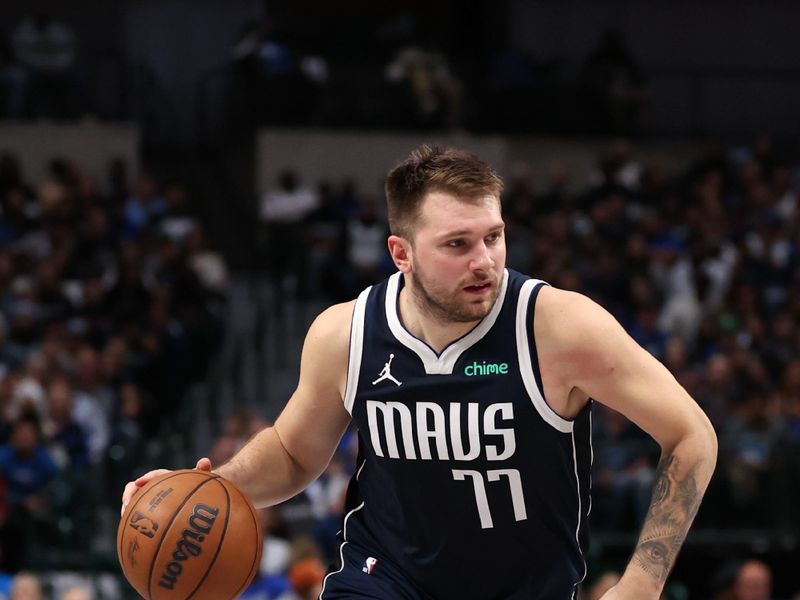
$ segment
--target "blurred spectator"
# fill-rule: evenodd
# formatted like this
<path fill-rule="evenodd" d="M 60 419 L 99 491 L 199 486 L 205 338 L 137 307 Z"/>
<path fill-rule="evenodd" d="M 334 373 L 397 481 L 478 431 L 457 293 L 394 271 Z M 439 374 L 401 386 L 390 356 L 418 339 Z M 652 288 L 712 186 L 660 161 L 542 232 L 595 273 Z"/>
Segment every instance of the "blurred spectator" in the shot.
<path fill-rule="evenodd" d="M 34 117 L 72 118 L 78 115 L 77 104 L 78 86 L 75 68 L 77 52 L 77 42 L 75 34 L 69 26 L 50 15 L 41 12 L 26 16 L 17 25 L 11 33 L 11 44 L 18 63 L 25 68 L 30 81 L 26 100 L 27 112 Z"/>
<path fill-rule="evenodd" d="M 49 385 L 47 395 L 48 402 L 47 409 L 47 420 L 44 427 L 48 448 L 54 460 L 62 468 L 81 469 L 89 465 L 89 450 L 86 434 L 73 417 L 73 400 L 71 387 L 66 377 L 59 377 L 52 380 Z"/>
<path fill-rule="evenodd" d="M 187 231 L 184 241 L 189 266 L 196 275 L 204 288 L 217 299 L 222 300 L 226 297 L 229 281 L 229 273 L 227 264 L 223 255 L 207 246 L 204 227 L 198 223 Z"/>
<path fill-rule="evenodd" d="M 58 468 L 42 442 L 38 417 L 27 415 L 19 418 L 11 425 L 10 441 L 0 446 L 0 477 L 6 484 L 7 513 L 0 521 L 0 565 L 12 573 L 28 565 L 28 549 L 33 543 L 47 536 L 39 527 L 48 510 L 48 499 L 46 495 L 46 487 L 57 474 Z"/>
<path fill-rule="evenodd" d="M 319 597 L 322 587 L 323 580 L 325 575 L 325 567 L 318 558 L 312 557 L 308 557 L 296 561 L 289 567 L 288 574 L 291 585 L 296 595 L 296 600 L 312 600 Z"/>
<path fill-rule="evenodd" d="M 588 180 L 589 186 L 596 189 L 602 193 L 611 193 L 619 191 L 627 192 L 640 190 L 644 168 L 634 155 L 634 148 L 630 140 L 624 137 L 618 137 L 611 140 L 602 157 L 599 164 L 589 175 Z"/>
<path fill-rule="evenodd" d="M 93 600 L 93 596 L 91 592 L 88 588 L 82 587 L 74 587 L 65 591 L 61 596 L 61 600 Z"/>
<path fill-rule="evenodd" d="M 349 267 L 353 269 L 356 277 L 351 296 L 357 294 L 359 290 L 378 281 L 385 269 L 387 257 L 386 243 L 387 229 L 385 222 L 378 216 L 376 204 L 373 200 L 363 200 L 358 215 L 346 221 L 346 255 Z"/>
<path fill-rule="evenodd" d="M 772 575 L 771 570 L 768 565 L 761 561 L 756 559 L 744 562 L 739 568 L 736 574 L 733 584 L 733 600 L 772 600 Z"/>
<path fill-rule="evenodd" d="M 76 421 L 86 433 L 90 459 L 95 464 L 99 463 L 105 454 L 110 438 L 110 427 L 115 398 L 113 392 L 105 383 L 102 378 L 98 353 L 92 348 L 88 346 L 82 346 L 78 351 L 75 364 L 74 405 L 73 414 Z"/>
<path fill-rule="evenodd" d="M 76 52 L 76 41 L 74 33 L 67 25 L 46 14 L 40 13 L 23 18 L 12 33 L 12 43 L 18 59 L 25 66 L 45 71 L 56 71 L 68 68 L 74 63 Z"/>
<path fill-rule="evenodd" d="M 259 509 L 262 520 L 264 535 L 264 543 L 261 563 L 257 577 L 242 596 L 242 600 L 289 600 L 292 589 L 286 573 L 289 565 L 291 550 L 291 545 L 288 539 L 289 535 L 285 528 L 285 524 L 275 507 Z"/>
<path fill-rule="evenodd" d="M 294 170 L 284 170 L 278 176 L 278 187 L 266 193 L 262 198 L 260 210 L 260 216 L 263 221 L 270 223 L 296 223 L 318 207 L 319 201 L 317 194 L 312 190 L 301 185 L 300 177 Z"/>
<path fill-rule="evenodd" d="M 199 225 L 192 209 L 188 191 L 183 183 L 171 182 L 164 188 L 164 198 L 166 202 L 166 209 L 158 224 L 159 229 L 161 234 L 170 239 L 179 243 L 183 241 L 190 231 Z"/>
<path fill-rule="evenodd" d="M 287 283 L 287 275 L 291 278 L 293 284 L 299 286 L 302 292 L 306 279 L 306 247 L 303 234 L 303 220 L 319 206 L 319 197 L 314 190 L 302 186 L 300 177 L 295 171 L 288 169 L 279 173 L 277 187 L 268 191 L 263 195 L 260 206 L 259 217 L 264 227 L 266 261 L 278 282 Z"/>
<path fill-rule="evenodd" d="M 30 76 L 14 57 L 6 40 L 0 38 L 0 119 L 19 119 L 23 117 Z"/>
<path fill-rule="evenodd" d="M 706 375 L 695 393 L 695 399 L 708 415 L 717 430 L 721 430 L 730 415 L 730 405 L 740 401 L 742 392 L 738 387 L 732 368 L 732 364 L 729 356 L 720 352 L 709 357 L 705 365 Z"/>
<path fill-rule="evenodd" d="M 41 495 L 46 485 L 58 473 L 58 467 L 43 443 L 38 417 L 24 414 L 12 424 L 9 442 L 0 446 L 0 474 L 7 483 L 7 496 L 9 505 L 36 512 L 44 507 L 44 500 Z"/>
<path fill-rule="evenodd" d="M 134 238 L 140 235 L 147 228 L 152 226 L 167 213 L 168 207 L 167 201 L 160 193 L 158 182 L 154 176 L 148 173 L 142 173 L 138 178 L 135 185 L 134 191 L 127 200 L 124 207 L 122 230 L 125 238 Z"/>
<path fill-rule="evenodd" d="M 260 570 L 261 575 L 272 576 L 285 573 L 289 565 L 291 550 L 290 536 L 285 522 L 276 507 L 268 507 L 259 510 L 262 520 L 262 526 L 265 533 L 264 545 Z"/>
<path fill-rule="evenodd" d="M 530 261 L 531 247 L 533 243 L 533 229 L 538 219 L 549 219 L 549 211 L 539 209 L 538 201 L 531 188 L 530 173 L 526 164 L 517 164 L 512 167 L 512 176 L 506 188 L 503 199 L 503 214 L 507 229 L 507 259 L 509 266 L 526 273 L 531 269 Z"/>
<path fill-rule="evenodd" d="M 664 354 L 665 347 L 668 337 L 659 325 L 658 320 L 659 313 L 657 305 L 649 303 L 641 303 L 635 310 L 633 320 L 627 329 L 629 333 L 640 345 L 657 358 L 662 359 Z"/>
<path fill-rule="evenodd" d="M 12 398 L 8 408 L 8 415 L 12 420 L 25 415 L 31 415 L 42 421 L 46 415 L 46 405 L 45 386 L 46 380 L 49 376 L 49 372 L 45 357 L 42 353 L 37 352 L 30 355 L 23 370 L 18 373 L 19 377 L 15 383 Z"/>
<path fill-rule="evenodd" d="M 44 600 L 41 584 L 38 577 L 31 573 L 19 573 L 13 579 L 9 600 Z"/>
<path fill-rule="evenodd" d="M 247 24 L 230 54 L 243 80 L 248 110 L 259 124 L 278 124 L 283 125 L 302 124 L 313 120 L 321 86 L 327 83 L 329 76 L 328 62 L 323 56 L 302 53 L 295 45 L 295 37 L 280 29 L 272 21 L 258 20 Z"/>
<path fill-rule="evenodd" d="M 337 533 L 341 526 L 341 519 L 345 503 L 345 497 L 350 476 L 349 470 L 345 466 L 346 462 L 338 451 L 331 460 L 322 475 L 304 491 L 311 503 L 311 510 L 316 521 L 312 533 L 325 561 L 330 564 L 334 563 L 338 554 Z"/>
<path fill-rule="evenodd" d="M 390 83 L 401 85 L 408 91 L 415 111 L 416 119 L 412 126 L 452 130 L 461 126 L 462 82 L 453 72 L 448 60 L 441 52 L 420 43 L 412 43 L 399 49 L 385 68 L 385 77 Z"/>
<path fill-rule="evenodd" d="M 739 511 L 738 522 L 743 525 L 758 526 L 768 526 L 770 518 L 774 513 L 770 508 L 775 508 L 765 479 L 773 467 L 782 433 L 782 422 L 778 419 L 774 409 L 770 407 L 770 398 L 762 390 L 752 390 L 738 403 L 730 408 L 731 416 L 719 433 L 723 457 L 720 463 L 726 475 L 733 484 L 733 493 L 730 501 Z"/>
<path fill-rule="evenodd" d="M 7 194 L 13 189 L 20 189 L 28 198 L 32 193 L 31 186 L 26 182 L 23 176 L 21 166 L 18 157 L 12 153 L 5 150 L 0 153 L 0 201 L 5 202 Z"/>
<path fill-rule="evenodd" d="M 636 130 L 638 116 L 647 98 L 647 90 L 641 68 L 626 45 L 620 33 L 615 30 L 607 30 L 603 34 L 599 44 L 591 53 L 584 64 L 582 77 L 586 94 L 587 108 L 592 116 L 589 127 L 596 131 L 609 133 L 614 132 L 630 133 Z"/>
<path fill-rule="evenodd" d="M 142 392 L 134 382 L 121 383 L 119 391 L 119 406 L 110 428 L 110 440 L 104 462 L 106 483 L 101 500 L 112 506 L 116 498 L 116 491 L 123 488 L 130 478 L 130 474 L 135 471 L 142 462 L 145 455 L 145 445 L 154 427 L 147 428 L 144 424 L 147 415 Z"/>
<path fill-rule="evenodd" d="M 10 372 L 19 367 L 16 357 L 8 352 L 9 348 L 7 343 L 8 333 L 8 326 L 4 315 L 0 311 L 0 380 L 6 379 Z M 4 405 L 0 405 L 0 409 L 5 413 L 8 407 Z"/>
<path fill-rule="evenodd" d="M 105 187 L 103 193 L 106 203 L 112 212 L 113 219 L 116 221 L 121 215 L 120 211 L 127 197 L 129 190 L 129 168 L 124 158 L 118 157 L 114 157 L 109 160 L 107 164 L 106 171 Z"/>
<path fill-rule="evenodd" d="M 695 277 L 692 263 L 686 253 L 683 243 L 674 237 L 669 235 L 656 240 L 652 247 L 651 277 L 665 301 L 660 316 L 661 326 L 667 333 L 689 339 L 693 338 L 698 327 L 701 314 L 694 281 Z"/>

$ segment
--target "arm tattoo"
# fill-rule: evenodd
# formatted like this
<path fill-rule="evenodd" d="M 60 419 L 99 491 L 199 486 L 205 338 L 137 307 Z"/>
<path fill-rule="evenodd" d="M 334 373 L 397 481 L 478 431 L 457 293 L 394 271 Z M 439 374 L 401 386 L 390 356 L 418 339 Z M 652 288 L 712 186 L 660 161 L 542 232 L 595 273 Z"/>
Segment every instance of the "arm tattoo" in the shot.
<path fill-rule="evenodd" d="M 640 538 L 631 560 L 634 563 L 660 583 L 665 581 L 673 565 L 699 507 L 702 496 L 696 481 L 697 464 L 692 466 L 687 470 L 682 469 L 678 457 L 671 455 L 661 460 L 659 464 L 650 507 L 644 522 Z"/>

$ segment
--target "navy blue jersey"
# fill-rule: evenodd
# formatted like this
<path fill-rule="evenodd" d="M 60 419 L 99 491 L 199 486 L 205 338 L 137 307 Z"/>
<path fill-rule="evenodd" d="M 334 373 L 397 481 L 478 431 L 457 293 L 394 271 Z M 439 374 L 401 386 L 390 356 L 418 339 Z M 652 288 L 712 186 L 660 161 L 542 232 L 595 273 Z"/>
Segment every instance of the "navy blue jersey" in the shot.
<path fill-rule="evenodd" d="M 589 508 L 590 432 L 590 406 L 574 420 L 563 419 L 550 408 L 543 395 L 532 331 L 536 297 L 543 283 L 506 269 L 499 296 L 490 313 L 468 333 L 438 354 L 404 328 L 398 316 L 397 304 L 404 277 L 399 273 L 360 294 L 354 309 L 345 403 L 358 428 L 360 446 L 357 472 L 350 484 L 341 541 L 368 556 L 362 569 L 366 577 L 384 568 L 403 575 L 419 598 L 478 600 L 509 599 L 569 600 L 587 571 L 581 547 Z"/>

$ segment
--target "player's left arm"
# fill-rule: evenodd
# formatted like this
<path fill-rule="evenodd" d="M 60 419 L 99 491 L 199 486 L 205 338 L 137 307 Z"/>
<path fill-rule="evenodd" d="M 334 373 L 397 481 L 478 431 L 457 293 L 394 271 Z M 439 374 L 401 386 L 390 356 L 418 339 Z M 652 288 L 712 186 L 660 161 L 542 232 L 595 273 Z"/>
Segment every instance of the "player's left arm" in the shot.
<path fill-rule="evenodd" d="M 697 404 L 662 364 L 635 342 L 609 313 L 584 295 L 552 289 L 547 290 L 550 321 L 558 329 L 556 350 L 563 358 L 558 369 L 570 397 L 581 399 L 590 397 L 623 414 L 654 438 L 660 446 L 662 452 L 649 510 L 645 519 L 636 548 L 620 582 L 605 598 L 658 598 L 699 507 L 715 467 L 717 454 L 717 439 L 711 423 Z"/>

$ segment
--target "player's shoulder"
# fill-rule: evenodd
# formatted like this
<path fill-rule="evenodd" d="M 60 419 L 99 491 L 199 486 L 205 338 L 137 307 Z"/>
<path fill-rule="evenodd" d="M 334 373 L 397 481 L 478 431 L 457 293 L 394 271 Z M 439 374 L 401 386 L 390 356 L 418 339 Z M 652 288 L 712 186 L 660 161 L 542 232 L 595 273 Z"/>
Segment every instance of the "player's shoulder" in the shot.
<path fill-rule="evenodd" d="M 321 312 L 312 323 L 307 334 L 306 343 L 314 343 L 329 352 L 346 349 L 349 345 L 349 337 L 354 307 L 356 300 L 331 305 Z"/>
<path fill-rule="evenodd" d="M 566 314 L 576 311 L 581 312 L 592 309 L 589 306 L 594 303 L 591 299 L 580 293 L 555 287 L 551 285 L 542 285 L 536 303 L 536 310 L 556 314 Z"/>
<path fill-rule="evenodd" d="M 614 322 L 613 317 L 601 306 L 589 297 L 580 293 L 546 285 L 541 288 L 536 303 L 536 314 L 537 328 L 545 331 L 549 331 L 560 337 L 585 336 L 608 321 Z"/>
<path fill-rule="evenodd" d="M 349 334 L 350 324 L 353 318 L 353 312 L 356 302 L 354 299 L 347 302 L 341 302 L 337 304 L 333 304 L 317 315 L 317 317 L 311 325 L 311 329 L 319 330 L 320 333 L 325 333 L 329 335 L 334 335 L 343 331 Z"/>

